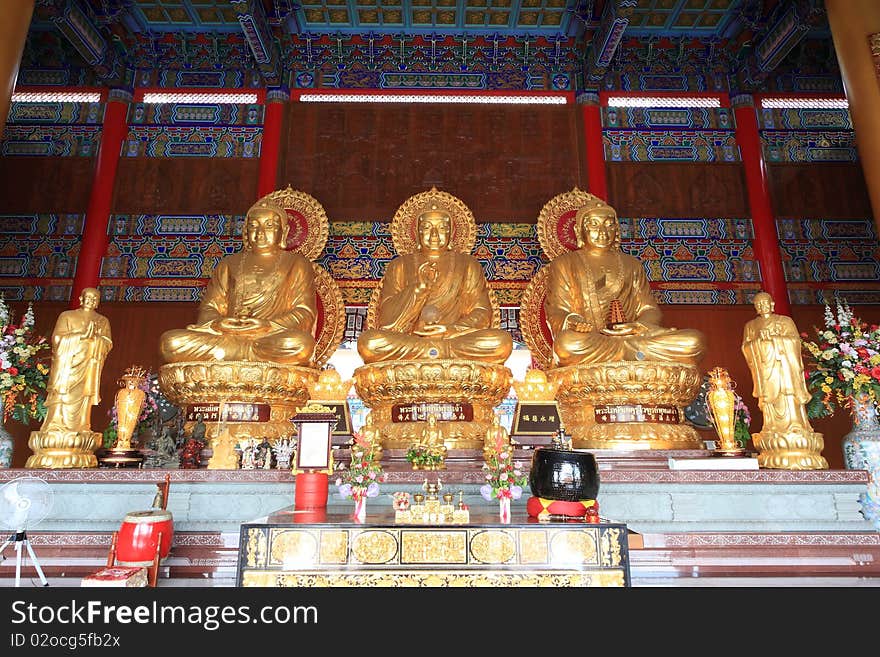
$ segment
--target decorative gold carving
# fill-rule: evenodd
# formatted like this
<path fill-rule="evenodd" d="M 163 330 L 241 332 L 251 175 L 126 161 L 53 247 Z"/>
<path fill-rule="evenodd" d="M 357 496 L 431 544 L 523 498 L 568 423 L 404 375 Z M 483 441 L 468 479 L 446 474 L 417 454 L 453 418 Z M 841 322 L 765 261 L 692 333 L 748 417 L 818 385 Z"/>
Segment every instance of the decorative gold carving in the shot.
<path fill-rule="evenodd" d="M 267 403 L 271 408 L 269 422 L 259 424 L 260 435 L 272 440 L 291 435 L 291 425 L 289 421 L 298 406 L 304 405 L 308 400 L 308 385 L 318 380 L 319 370 L 267 362 L 233 361 L 206 362 L 192 361 L 165 364 L 161 367 L 159 373 L 159 382 L 164 394 L 171 401 L 179 405 L 241 401 Z M 253 423 L 226 422 L 225 426 L 235 440 L 251 438 L 255 428 Z M 218 423 L 208 423 L 208 437 L 213 438 L 217 436 Z M 191 430 L 192 423 L 187 423 L 185 430 Z"/>
<path fill-rule="evenodd" d="M 330 400 L 344 402 L 347 398 L 352 385 L 352 379 L 342 380 L 341 376 L 335 368 L 330 367 L 321 371 L 317 382 L 309 387 L 310 400 Z"/>
<path fill-rule="evenodd" d="M 547 285 L 550 271 L 548 267 L 542 267 L 526 287 L 521 298 L 520 327 L 524 340 L 529 349 L 534 362 L 542 369 L 551 368 L 553 360 L 553 350 L 551 341 L 549 339 L 550 333 L 543 316 L 543 305 L 547 292 Z"/>
<path fill-rule="evenodd" d="M 284 208 L 288 213 L 291 229 L 287 244 L 293 245 L 292 250 L 300 253 L 309 260 L 315 260 L 323 253 L 329 234 L 329 222 L 325 210 L 319 201 L 303 191 L 293 190 L 289 184 L 285 189 L 275 191 L 261 198 L 258 202 L 268 200 Z M 300 217 L 306 221 L 306 226 L 301 226 Z"/>
<path fill-rule="evenodd" d="M 320 308 L 322 315 L 322 321 L 320 329 L 315 338 L 315 346 L 312 359 L 315 367 L 319 369 L 324 366 L 339 347 L 343 340 L 345 327 L 345 308 L 343 295 L 337 283 L 324 268 L 316 263 L 312 263 L 315 276 L 315 289 L 320 302 Z"/>
<path fill-rule="evenodd" d="M 328 414 L 333 413 L 333 409 L 330 408 L 323 405 L 319 402 L 314 402 L 310 401 L 307 405 L 296 409 L 296 414 Z"/>
<path fill-rule="evenodd" d="M 508 563 L 516 556 L 516 545 L 513 535 L 508 532 L 493 530 L 475 532 L 471 538 L 471 555 L 478 561 L 484 563 Z"/>
<path fill-rule="evenodd" d="M 401 530 L 401 564 L 463 564 L 467 562 L 467 535 L 465 531 L 425 531 Z"/>
<path fill-rule="evenodd" d="M 382 564 L 393 560 L 397 553 L 398 544 L 396 536 L 389 532 L 376 530 L 377 531 L 364 531 L 354 536 L 352 540 L 352 556 L 354 560 L 366 564 Z"/>
<path fill-rule="evenodd" d="M 242 578 L 242 586 L 247 587 L 399 587 L 405 586 L 442 587 L 622 587 L 626 584 L 623 570 L 593 571 L 534 571 L 530 570 L 499 572 L 473 571 L 435 571 L 431 570 L 417 571 L 392 571 L 384 570 L 375 572 L 346 572 L 324 573 L 318 571 L 280 574 L 272 571 L 246 571 Z"/>
<path fill-rule="evenodd" d="M 525 564 L 545 564 L 549 563 L 549 558 L 548 537 L 546 531 L 519 531 L 520 563 Z"/>
<path fill-rule="evenodd" d="M 549 382 L 546 373 L 541 369 L 531 368 L 526 371 L 523 382 L 513 381 L 513 387 L 516 392 L 518 401 L 524 403 L 548 401 L 554 401 L 558 386 L 558 382 Z"/>
<path fill-rule="evenodd" d="M 508 367 L 475 361 L 457 360 L 432 360 L 428 361 L 386 361 L 363 366 L 354 371 L 354 384 L 357 394 L 371 410 L 373 421 L 381 436 L 383 448 L 405 449 L 421 438 L 426 422 L 395 422 L 391 412 L 394 405 L 419 402 L 432 403 L 457 402 L 469 404 L 473 407 L 473 421 L 442 421 L 445 446 L 449 449 L 481 449 L 486 431 L 494 419 L 494 408 L 504 399 L 511 387 L 512 374 Z"/>
<path fill-rule="evenodd" d="M 88 431 L 76 432 L 72 431 L 50 430 L 32 431 L 27 445 L 33 453 L 27 460 L 25 468 L 61 469 L 72 468 L 90 468 L 97 467 L 97 460 L 93 452 L 101 443 L 103 436 L 99 433 Z"/>
<path fill-rule="evenodd" d="M 432 187 L 431 190 L 413 195 L 398 208 L 391 223 L 392 240 L 397 254 L 402 255 L 419 251 L 419 242 L 416 229 L 419 215 L 435 206 L 448 212 L 452 222 L 452 235 L 450 241 L 450 249 L 470 254 L 474 247 L 476 239 L 476 223 L 472 212 L 463 201 L 451 194 Z"/>
<path fill-rule="evenodd" d="M 250 528 L 248 531 L 248 538 L 246 559 L 248 567 L 263 567 L 267 564 L 265 562 L 266 552 L 266 537 L 264 531 L 258 528 Z"/>
<path fill-rule="evenodd" d="M 348 551 L 348 535 L 347 531 L 331 530 L 321 531 L 320 538 L 320 563 L 325 564 L 343 564 L 347 563 Z"/>
<path fill-rule="evenodd" d="M 569 564 L 597 564 L 597 542 L 595 530 L 584 530 L 580 531 L 565 531 L 554 533 L 549 540 L 550 563 L 554 565 Z"/>
<path fill-rule="evenodd" d="M 603 531 L 601 538 L 601 565 L 616 567 L 621 563 L 620 529 L 613 527 Z"/>
<path fill-rule="evenodd" d="M 684 422 L 683 408 L 694 399 L 702 382 L 700 372 L 694 365 L 654 361 L 622 361 L 610 363 L 572 366 L 550 370 L 547 377 L 559 385 L 557 396 L 564 425 L 571 431 L 574 448 L 639 449 L 704 449 L 703 443 L 695 430 Z M 670 424 L 655 422 L 619 422 L 603 424 L 594 421 L 594 406 L 613 405 L 674 406 L 680 410 L 681 424 Z"/>
<path fill-rule="evenodd" d="M 269 565 L 278 565 L 296 564 L 298 566 L 306 566 L 317 563 L 318 557 L 318 541 L 317 532 L 313 533 L 306 530 L 274 530 L 270 530 L 270 552 Z"/>
<path fill-rule="evenodd" d="M 573 244 L 567 244 L 560 238 L 562 234 L 569 232 L 567 228 L 558 226 L 561 220 L 566 220 L 574 225 L 574 214 L 581 208 L 591 203 L 596 197 L 587 192 L 574 187 L 571 191 L 559 194 L 546 203 L 540 211 L 537 222 L 537 232 L 539 241 L 546 256 L 551 260 L 575 247 Z M 574 240 L 574 231 L 571 227 L 571 239 Z"/>

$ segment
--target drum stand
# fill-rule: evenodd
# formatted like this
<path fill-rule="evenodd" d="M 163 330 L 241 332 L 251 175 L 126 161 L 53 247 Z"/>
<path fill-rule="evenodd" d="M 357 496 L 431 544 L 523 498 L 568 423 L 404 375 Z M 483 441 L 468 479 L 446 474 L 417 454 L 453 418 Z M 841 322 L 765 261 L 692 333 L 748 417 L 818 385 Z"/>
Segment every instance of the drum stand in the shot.
<path fill-rule="evenodd" d="M 5 561 L 6 557 L 3 553 L 10 544 L 14 542 L 16 555 L 16 564 L 15 587 L 20 587 L 20 579 L 21 567 L 23 558 L 22 553 L 22 544 L 26 549 L 28 554 L 44 587 L 49 585 L 36 556 L 27 537 L 26 531 L 22 530 L 16 532 L 0 546 L 0 560 Z"/>

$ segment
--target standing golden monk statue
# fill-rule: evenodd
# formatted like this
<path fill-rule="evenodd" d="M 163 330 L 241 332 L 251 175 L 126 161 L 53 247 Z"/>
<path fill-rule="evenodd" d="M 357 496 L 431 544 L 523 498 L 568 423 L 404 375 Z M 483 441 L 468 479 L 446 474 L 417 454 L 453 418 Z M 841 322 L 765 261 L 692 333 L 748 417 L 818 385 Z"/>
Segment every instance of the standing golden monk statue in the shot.
<path fill-rule="evenodd" d="M 679 330 L 661 327 L 662 314 L 650 288 L 643 265 L 634 257 L 620 251 L 620 230 L 617 215 L 614 209 L 595 196 L 576 212 L 574 227 L 577 249 L 560 255 L 551 261 L 544 308 L 553 339 L 554 362 L 559 366 L 626 360 L 670 361 L 696 365 L 705 352 L 705 340 L 701 333 L 691 329 Z"/>
<path fill-rule="evenodd" d="M 27 459 L 26 468 L 66 468 L 95 467 L 97 462 L 93 452 L 100 443 L 101 434 L 91 432 L 90 419 L 92 407 L 100 402 L 99 392 L 101 375 L 105 359 L 112 346 L 109 319 L 95 311 L 99 304 L 99 291 L 94 288 L 85 288 L 79 298 L 80 308 L 62 312 L 57 319 L 51 339 L 53 351 L 47 387 L 47 413 L 40 430 L 31 434 L 29 445 L 34 454 Z"/>
<path fill-rule="evenodd" d="M 244 249 L 238 253 L 223 258 L 216 266 L 200 306 L 197 322 L 185 328 L 168 331 L 161 336 L 160 349 L 165 362 L 198 361 L 259 361 L 305 366 L 310 363 L 315 345 L 312 333 L 317 314 L 313 265 L 301 254 L 284 250 L 289 230 L 287 210 L 265 197 L 248 210 L 243 231 Z"/>
<path fill-rule="evenodd" d="M 477 259 L 468 253 L 451 250 L 452 224 L 449 212 L 435 205 L 419 215 L 416 228 L 419 246 L 417 251 L 399 256 L 390 262 L 384 275 L 378 306 L 376 328 L 363 331 L 358 340 L 358 350 L 365 363 L 390 360 L 435 359 L 459 358 L 502 364 L 512 352 L 512 339 L 507 332 L 492 327 L 493 312 L 485 276 Z"/>
<path fill-rule="evenodd" d="M 822 435 L 813 431 L 804 406 L 812 398 L 806 386 L 801 350 L 801 340 L 796 326 L 790 317 L 773 313 L 775 303 L 767 292 L 758 292 L 752 300 L 758 316 L 747 323 L 744 328 L 742 351 L 750 369 L 754 385 L 754 393 L 763 415 L 763 425 L 760 433 L 753 434 L 753 441 L 759 452 L 758 460 L 761 467 L 788 469 L 828 469 L 828 462 L 820 455 L 825 444 Z"/>

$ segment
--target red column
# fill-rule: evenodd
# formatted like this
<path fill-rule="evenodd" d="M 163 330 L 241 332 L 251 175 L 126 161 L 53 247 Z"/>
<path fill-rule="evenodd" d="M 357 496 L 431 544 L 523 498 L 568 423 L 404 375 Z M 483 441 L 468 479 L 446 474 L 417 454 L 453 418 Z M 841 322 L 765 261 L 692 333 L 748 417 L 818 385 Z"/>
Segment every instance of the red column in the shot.
<path fill-rule="evenodd" d="M 753 250 L 760 267 L 764 290 L 772 296 L 775 303 L 775 312 L 786 315 L 791 315 L 788 291 L 783 268 L 777 228 L 770 197 L 767 171 L 762 149 L 753 97 L 749 95 L 740 95 L 731 99 L 735 109 L 736 131 L 736 139 L 740 149 L 745 175 L 754 233 Z"/>
<path fill-rule="evenodd" d="M 270 193 L 277 188 L 277 174 L 279 159 L 282 123 L 285 105 L 289 98 L 289 93 L 284 90 L 271 90 L 266 93 L 265 112 L 261 148 L 257 194 L 258 198 Z"/>
<path fill-rule="evenodd" d="M 582 106 L 587 165 L 588 191 L 606 201 L 608 200 L 603 138 L 602 131 L 601 108 L 599 104 L 599 95 L 592 93 L 585 93 L 578 96 L 578 101 Z"/>
<path fill-rule="evenodd" d="M 89 200 L 81 246 L 70 300 L 71 308 L 79 307 L 78 297 L 83 289 L 89 287 L 97 287 L 99 281 L 102 259 L 106 252 L 109 240 L 108 227 L 116 173 L 123 143 L 127 133 L 127 112 L 132 95 L 120 90 L 112 90 L 106 104 L 104 120 L 96 167 Z"/>

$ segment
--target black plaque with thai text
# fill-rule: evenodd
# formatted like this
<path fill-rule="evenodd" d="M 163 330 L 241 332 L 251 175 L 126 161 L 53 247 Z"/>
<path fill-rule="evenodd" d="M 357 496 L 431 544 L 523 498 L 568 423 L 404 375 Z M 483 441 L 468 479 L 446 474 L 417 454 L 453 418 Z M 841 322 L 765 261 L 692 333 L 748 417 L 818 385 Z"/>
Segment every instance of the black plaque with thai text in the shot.
<path fill-rule="evenodd" d="M 428 416 L 432 414 L 440 421 L 464 421 L 469 422 L 473 420 L 473 408 L 471 404 L 459 402 L 420 402 L 422 403 L 398 404 L 392 407 L 392 421 L 396 423 L 401 422 L 418 422 L 427 421 Z"/>
<path fill-rule="evenodd" d="M 223 421 L 230 422 L 268 422 L 270 418 L 270 404 L 243 402 L 226 402 L 222 404 L 224 414 Z M 204 422 L 216 422 L 221 421 L 221 403 L 206 403 L 202 404 L 190 404 L 186 406 L 186 421 L 196 421 L 199 414 Z"/>

